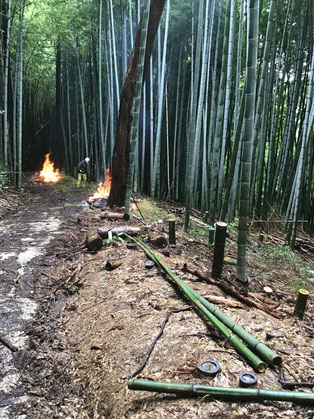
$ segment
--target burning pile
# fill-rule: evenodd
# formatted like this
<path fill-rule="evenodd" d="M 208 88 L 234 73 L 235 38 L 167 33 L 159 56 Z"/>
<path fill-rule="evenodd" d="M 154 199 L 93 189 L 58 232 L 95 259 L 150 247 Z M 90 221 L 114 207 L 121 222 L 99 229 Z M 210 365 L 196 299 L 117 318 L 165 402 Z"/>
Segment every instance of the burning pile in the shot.
<path fill-rule="evenodd" d="M 96 201 L 100 201 L 101 207 L 106 206 L 107 201 L 110 193 L 111 183 L 111 177 L 108 169 L 107 168 L 106 173 L 106 181 L 104 182 L 100 182 L 96 191 L 94 195 L 89 197 L 88 199 L 88 203 L 90 204 L 95 202 Z"/>
<path fill-rule="evenodd" d="M 40 176 L 44 182 L 56 182 L 60 180 L 61 176 L 59 172 L 59 169 L 54 169 L 54 163 L 50 161 L 49 157 L 51 153 L 49 153 L 45 155 L 45 161 L 43 165 L 42 171 L 40 172 Z"/>

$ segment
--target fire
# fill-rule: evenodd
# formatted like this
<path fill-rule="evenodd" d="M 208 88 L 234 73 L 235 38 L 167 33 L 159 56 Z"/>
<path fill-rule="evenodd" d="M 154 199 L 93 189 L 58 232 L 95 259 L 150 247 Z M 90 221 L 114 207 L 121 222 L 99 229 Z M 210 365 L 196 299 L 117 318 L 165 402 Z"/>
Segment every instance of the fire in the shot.
<path fill-rule="evenodd" d="M 131 203 L 131 211 L 133 211 L 133 212 L 137 210 L 137 207 L 135 203 Z"/>
<path fill-rule="evenodd" d="M 51 153 L 49 153 L 45 155 L 45 161 L 43 165 L 42 171 L 40 172 L 40 176 L 43 180 L 45 182 L 56 182 L 60 180 L 61 176 L 59 172 L 59 169 L 54 169 L 54 162 L 50 161 L 49 157 Z"/>
<path fill-rule="evenodd" d="M 95 194 L 87 199 L 91 202 L 97 200 L 97 199 L 108 198 L 109 194 L 110 194 L 111 182 L 111 177 L 109 171 L 109 169 L 107 169 L 106 172 L 106 180 L 104 183 L 102 182 L 99 183 L 96 191 Z"/>

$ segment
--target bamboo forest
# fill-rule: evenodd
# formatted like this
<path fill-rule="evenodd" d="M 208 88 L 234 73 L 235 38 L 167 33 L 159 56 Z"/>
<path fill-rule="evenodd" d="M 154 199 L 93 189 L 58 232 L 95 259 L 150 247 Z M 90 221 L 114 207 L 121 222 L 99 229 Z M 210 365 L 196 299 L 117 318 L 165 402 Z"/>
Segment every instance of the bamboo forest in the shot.
<path fill-rule="evenodd" d="M 314 0 L 4 0 L 0 0 L 0 367 L 0 418 L 198 418 L 287 417 L 309 418 L 314 416 L 314 54 Z"/>

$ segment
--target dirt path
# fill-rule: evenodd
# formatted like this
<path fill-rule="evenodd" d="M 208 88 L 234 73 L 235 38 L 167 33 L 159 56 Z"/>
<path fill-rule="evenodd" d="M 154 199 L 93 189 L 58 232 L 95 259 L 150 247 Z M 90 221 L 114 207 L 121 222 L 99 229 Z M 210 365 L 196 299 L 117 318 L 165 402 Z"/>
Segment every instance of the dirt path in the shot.
<path fill-rule="evenodd" d="M 0 369 L 1 373 L 0 392 L 0 419 L 15 417 L 16 406 L 27 406 L 27 402 L 33 401 L 36 395 L 25 387 L 24 377 L 25 369 L 29 368 L 29 363 L 33 362 L 32 345 L 32 331 L 41 314 L 40 310 L 43 303 L 43 298 L 47 298 L 37 287 L 37 279 L 38 270 L 49 264 L 48 250 L 64 232 L 61 227 L 64 220 L 71 210 L 71 207 L 64 207 L 69 200 L 61 193 L 57 193 L 52 186 L 39 185 L 28 189 L 31 194 L 31 198 L 27 205 L 23 205 L 15 214 L 11 214 L 3 218 L 0 222 L 0 322 L 0 334 L 19 350 L 14 352 L 0 342 Z M 78 200 L 79 194 L 71 199 Z"/>

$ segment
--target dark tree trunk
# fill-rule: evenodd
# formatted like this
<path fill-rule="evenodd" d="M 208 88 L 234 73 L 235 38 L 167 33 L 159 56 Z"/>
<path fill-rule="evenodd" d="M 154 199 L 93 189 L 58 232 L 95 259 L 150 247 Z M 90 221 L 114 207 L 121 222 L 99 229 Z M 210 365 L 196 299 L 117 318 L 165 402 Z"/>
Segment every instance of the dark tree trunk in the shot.
<path fill-rule="evenodd" d="M 112 164 L 112 184 L 110 194 L 108 201 L 108 206 L 116 205 L 120 207 L 124 205 L 127 178 L 129 162 L 130 142 L 130 134 L 133 116 L 132 109 L 135 92 L 140 40 L 142 20 L 138 27 L 132 53 L 128 65 L 127 71 L 121 93 L 120 100 L 120 104 L 119 117 L 115 140 Z M 164 6 L 165 0 L 151 0 L 150 13 L 148 27 L 146 50 L 145 54 L 144 77 L 148 67 L 156 33 L 158 28 Z"/>

